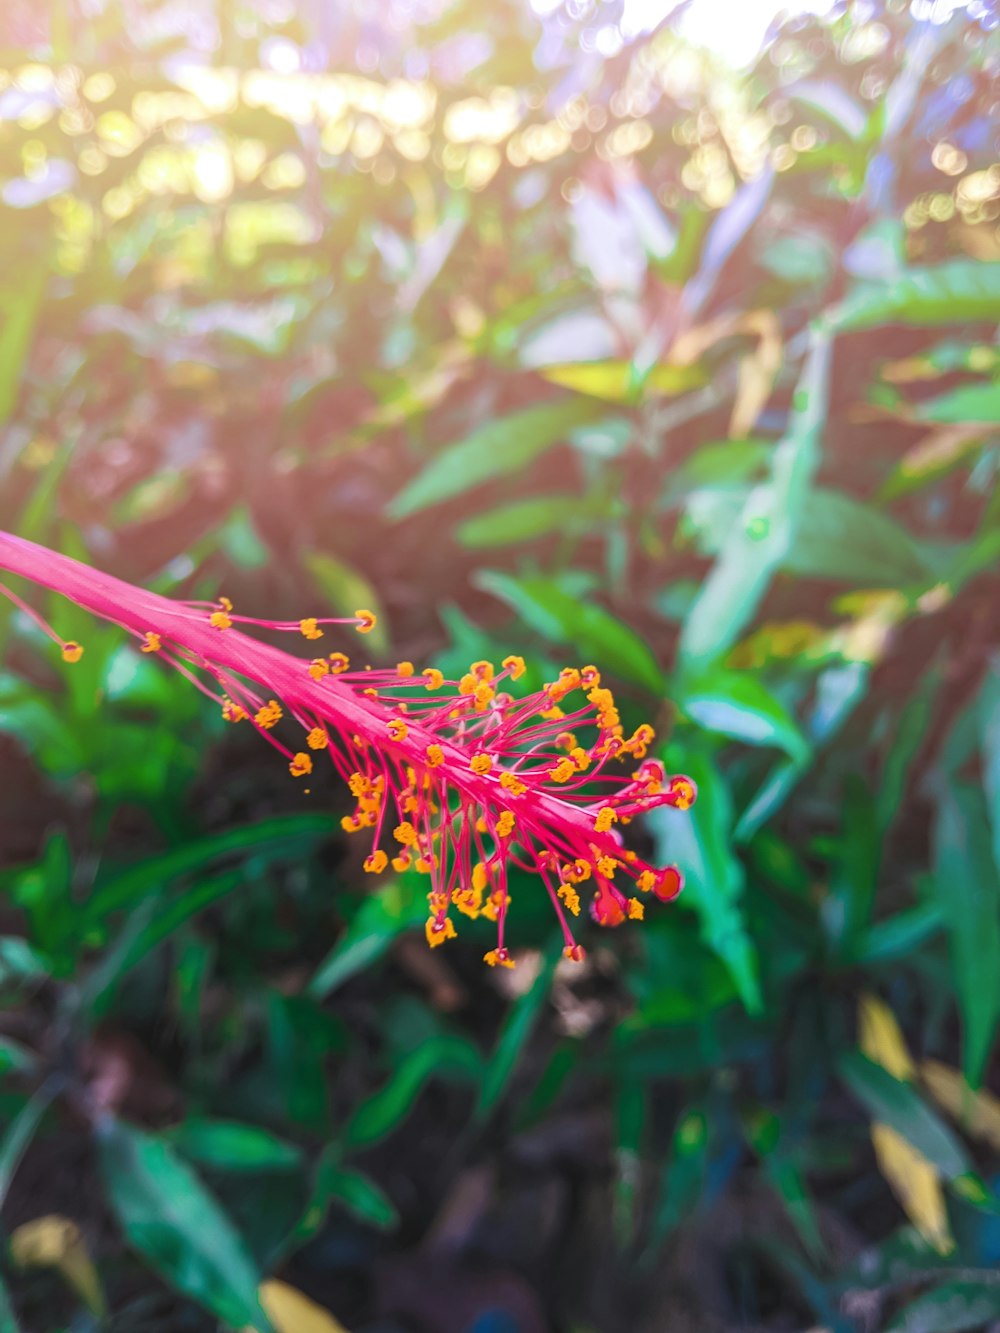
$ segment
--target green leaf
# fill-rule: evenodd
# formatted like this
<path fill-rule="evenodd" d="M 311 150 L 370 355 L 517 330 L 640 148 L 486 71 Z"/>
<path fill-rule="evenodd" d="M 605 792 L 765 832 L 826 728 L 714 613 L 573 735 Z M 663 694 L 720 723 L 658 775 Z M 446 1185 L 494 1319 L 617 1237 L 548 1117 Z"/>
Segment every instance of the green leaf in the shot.
<path fill-rule="evenodd" d="M 895 323 L 923 326 L 983 320 L 994 324 L 1000 300 L 1000 263 L 986 263 L 956 258 L 934 266 L 912 267 L 892 276 L 892 282 L 861 286 L 824 317 L 822 324 L 831 331 L 850 331 Z"/>
<path fill-rule="evenodd" d="M 331 815 L 306 815 L 278 816 L 187 843 L 159 856 L 150 858 L 117 875 L 97 888 L 84 911 L 87 924 L 97 924 L 108 915 L 140 899 L 153 886 L 161 887 L 188 874 L 202 870 L 215 861 L 227 856 L 279 858 L 288 855 L 300 856 L 305 846 L 330 834 L 337 824 Z"/>
<path fill-rule="evenodd" d="M 959 1333 L 963 1330 L 978 1329 L 1000 1317 L 1000 1285 L 985 1273 L 982 1281 L 966 1280 L 945 1282 L 919 1296 L 896 1315 L 887 1327 L 887 1333 Z"/>
<path fill-rule="evenodd" d="M 345 1142 L 355 1146 L 367 1145 L 390 1133 L 406 1116 L 426 1082 L 432 1077 L 447 1074 L 475 1080 L 482 1073 L 482 1059 L 476 1047 L 467 1039 L 453 1034 L 445 1034 L 426 1041 L 400 1063 L 384 1086 L 362 1103 L 356 1110 L 345 1131 Z"/>
<path fill-rule="evenodd" d="M 915 543 L 899 525 L 882 513 L 837 491 L 816 489 L 806 497 L 801 520 L 787 556 L 782 565 L 785 570 L 801 576 L 886 587 L 927 579 L 930 572 Z"/>
<path fill-rule="evenodd" d="M 830 354 L 829 341 L 815 334 L 795 392 L 788 433 L 772 454 L 770 479 L 752 488 L 738 521 L 734 525 L 683 624 L 679 646 L 679 661 L 689 669 L 699 669 L 712 662 L 733 645 L 754 614 L 773 577 L 791 551 L 813 475 L 818 464 L 820 441 L 826 414 Z"/>
<path fill-rule="evenodd" d="M 963 1025 L 963 1072 L 971 1087 L 979 1088 L 996 1035 L 997 1020 L 1000 1015 L 1000 872 L 995 864 L 985 803 L 980 790 L 947 777 L 939 785 L 934 836 L 934 883 L 950 937 L 953 978 Z"/>
<path fill-rule="evenodd" d="M 324 1215 L 331 1200 L 336 1200 L 357 1218 L 382 1230 L 388 1230 L 397 1225 L 399 1218 L 396 1208 L 382 1190 L 366 1175 L 359 1171 L 343 1167 L 331 1158 L 324 1157 L 319 1166 L 313 1198 L 313 1206 L 321 1208 Z"/>
<path fill-rule="evenodd" d="M 839 1073 L 855 1095 L 867 1108 L 873 1119 L 894 1129 L 914 1148 L 935 1165 L 946 1178 L 953 1180 L 970 1173 L 970 1163 L 964 1148 L 948 1127 L 926 1103 L 911 1084 L 895 1078 L 886 1070 L 856 1050 L 841 1055 L 837 1063 Z"/>
<path fill-rule="evenodd" d="M 576 495 L 567 493 L 535 496 L 500 506 L 485 513 L 474 516 L 462 523 L 457 530 L 457 538 L 465 546 L 474 549 L 520 543 L 551 535 L 576 535 L 593 527 L 609 513 L 609 503 L 603 496 L 590 503 Z"/>
<path fill-rule="evenodd" d="M 694 908 L 700 918 L 702 938 L 728 968 L 746 1010 L 753 1015 L 762 1012 L 763 1003 L 759 985 L 757 953 L 746 927 L 740 904 L 745 884 L 745 870 L 733 851 L 732 806 L 729 790 L 707 751 L 697 748 L 683 748 L 669 747 L 663 756 L 669 770 L 683 770 L 696 782 L 699 796 L 691 810 L 683 812 L 661 807 L 647 817 L 656 838 L 658 861 L 662 864 L 675 863 L 682 868 L 686 886 L 681 902 Z"/>
<path fill-rule="evenodd" d="M 5 1200 L 16 1170 L 27 1147 L 33 1137 L 46 1110 L 60 1090 L 60 1086 L 56 1079 L 50 1078 L 25 1104 L 8 1125 L 0 1142 L 0 1207 Z"/>
<path fill-rule="evenodd" d="M 0 1333 L 21 1333 L 20 1326 L 15 1314 L 5 1282 L 0 1278 Z"/>
<path fill-rule="evenodd" d="M 567 437 L 573 428 L 599 416 L 604 410 L 599 402 L 583 397 L 559 398 L 485 423 L 464 439 L 442 448 L 396 497 L 387 508 L 388 517 L 398 519 L 458 495 L 495 478 L 521 472 L 548 448 Z"/>
<path fill-rule="evenodd" d="M 380 958 L 399 935 L 421 923 L 426 916 L 426 882 L 413 872 L 385 884 L 363 901 L 344 933 L 321 963 L 307 988 L 307 994 L 315 999 L 323 999 L 352 976 L 364 970 Z"/>
<path fill-rule="evenodd" d="M 703 1109 L 696 1105 L 686 1109 L 679 1118 L 673 1136 L 669 1159 L 663 1174 L 659 1204 L 652 1220 L 646 1254 L 650 1257 L 659 1252 L 659 1247 L 694 1211 L 703 1193 L 709 1166 L 708 1155 L 709 1144 L 708 1119 Z"/>
<path fill-rule="evenodd" d="M 302 562 L 327 600 L 330 609 L 343 616 L 353 616 L 358 609 L 370 609 L 376 616 L 376 627 L 366 635 L 368 646 L 377 653 L 387 652 L 390 641 L 386 616 L 378 594 L 371 582 L 351 565 L 326 552 L 308 551 L 302 557 Z"/>
<path fill-rule="evenodd" d="M 298 1167 L 302 1161 L 302 1151 L 297 1146 L 279 1138 L 260 1127 L 226 1120 L 191 1117 L 168 1130 L 164 1138 L 185 1157 L 203 1166 L 220 1170 L 240 1172 L 286 1171 Z"/>
<path fill-rule="evenodd" d="M 992 834 L 993 857 L 996 868 L 1000 874 L 1000 665 L 994 664 L 988 672 L 984 681 L 978 704 L 978 709 L 982 739 L 983 765 L 983 782 Z"/>
<path fill-rule="evenodd" d="M 506 602 L 530 628 L 548 641 L 571 647 L 584 658 L 592 658 L 598 667 L 656 693 L 663 692 L 664 678 L 650 649 L 636 633 L 602 608 L 581 602 L 565 593 L 554 581 L 539 577 L 516 578 L 500 571 L 478 571 L 474 580 L 477 586 Z"/>
<path fill-rule="evenodd" d="M 706 730 L 726 735 L 752 745 L 775 746 L 802 762 L 809 756 L 810 748 L 797 724 L 777 698 L 753 675 L 714 666 L 691 681 L 682 679 L 675 696 L 676 703 L 693 721 Z"/>
<path fill-rule="evenodd" d="M 530 987 L 514 1001 L 505 1017 L 496 1045 L 484 1068 L 474 1114 L 479 1119 L 486 1118 L 500 1100 L 513 1074 L 523 1050 L 548 999 L 557 955 L 551 948 L 545 955 L 545 961 Z"/>
<path fill-rule="evenodd" d="M 872 926 L 856 943 L 853 957 L 859 963 L 868 964 L 904 958 L 914 953 L 928 940 L 945 927 L 945 914 L 939 903 L 927 903 L 897 914 Z"/>
<path fill-rule="evenodd" d="M 917 414 L 921 419 L 941 423 L 1000 423 L 1000 383 L 983 382 L 961 385 L 935 398 L 920 404 L 917 409 Z"/>
<path fill-rule="evenodd" d="M 164 1139 L 116 1121 L 108 1121 L 100 1127 L 98 1138 L 101 1165 L 108 1198 L 128 1240 L 166 1280 L 228 1324 L 273 1333 L 256 1294 L 259 1276 L 242 1239 L 227 1215 L 199 1179 Z"/>

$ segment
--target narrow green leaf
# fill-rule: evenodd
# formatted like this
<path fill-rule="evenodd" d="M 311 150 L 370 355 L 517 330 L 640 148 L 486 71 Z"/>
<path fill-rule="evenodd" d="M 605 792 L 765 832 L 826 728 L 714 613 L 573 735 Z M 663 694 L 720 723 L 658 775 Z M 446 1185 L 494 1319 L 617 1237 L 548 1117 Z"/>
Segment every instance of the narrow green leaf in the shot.
<path fill-rule="evenodd" d="M 264 1333 L 274 1333 L 256 1295 L 259 1277 L 243 1241 L 227 1215 L 195 1174 L 163 1139 L 121 1122 L 109 1121 L 100 1127 L 98 1138 L 102 1171 L 110 1203 L 128 1240 L 162 1276 L 224 1322 L 238 1328 L 249 1326 Z"/>
<path fill-rule="evenodd" d="M 659 694 L 664 686 L 664 676 L 647 644 L 632 630 L 602 608 L 579 601 L 566 593 L 552 581 L 544 578 L 521 578 L 495 571 L 479 571 L 474 580 L 477 586 L 506 602 L 535 632 L 550 642 L 572 647 L 585 658 L 592 658 L 600 668 Z"/>
<path fill-rule="evenodd" d="M 467 1079 L 477 1079 L 482 1073 L 482 1059 L 476 1047 L 465 1038 L 452 1034 L 433 1038 L 414 1051 L 397 1066 L 387 1083 L 357 1108 L 345 1131 L 345 1142 L 355 1146 L 367 1145 L 387 1135 L 404 1119 L 426 1082 L 432 1077 L 447 1074 Z"/>
<path fill-rule="evenodd" d="M 894 1129 L 913 1147 L 936 1166 L 945 1177 L 952 1180 L 970 1172 L 970 1163 L 964 1148 L 954 1134 L 921 1097 L 911 1084 L 894 1078 L 889 1072 L 856 1050 L 841 1056 L 837 1063 L 838 1071 L 853 1093 L 867 1108 L 873 1119 Z"/>
<path fill-rule="evenodd" d="M 299 856 L 308 844 L 330 834 L 336 826 L 332 815 L 304 815 L 278 816 L 190 842 L 160 856 L 149 858 L 99 885 L 86 908 L 87 923 L 101 922 L 105 916 L 138 900 L 152 885 L 163 886 L 185 875 L 199 871 L 221 858 L 233 855 L 276 858 L 289 853 Z"/>
<path fill-rule="evenodd" d="M 531 986 L 513 1002 L 505 1018 L 494 1050 L 487 1061 L 480 1084 L 475 1112 L 476 1118 L 483 1119 L 488 1116 L 500 1100 L 513 1074 L 521 1054 L 548 999 L 557 954 L 550 948 L 545 955 L 545 961 Z"/>
<path fill-rule="evenodd" d="M 683 624 L 679 646 L 679 659 L 683 667 L 696 670 L 714 661 L 733 644 L 753 616 L 772 579 L 792 549 L 806 497 L 819 460 L 820 441 L 826 416 L 830 354 L 829 341 L 815 333 L 793 398 L 793 408 L 787 434 L 772 454 L 770 479 L 753 488 Z"/>
<path fill-rule="evenodd" d="M 602 496 L 595 502 L 589 502 L 576 495 L 566 493 L 536 496 L 506 504 L 469 518 L 458 527 L 456 535 L 461 544 L 469 548 L 487 548 L 520 543 L 552 535 L 578 534 L 586 531 L 607 517 L 610 503 Z"/>
<path fill-rule="evenodd" d="M 323 999 L 352 976 L 372 965 L 384 954 L 399 935 L 419 925 L 426 916 L 426 884 L 415 872 L 386 883 L 363 901 L 344 933 L 319 966 L 307 989 L 307 994 L 314 999 Z"/>
<path fill-rule="evenodd" d="M 781 703 L 755 675 L 714 667 L 692 679 L 681 679 L 675 698 L 677 705 L 694 721 L 704 729 L 726 735 L 753 745 L 776 746 L 801 762 L 809 757 L 810 748 L 798 725 Z"/>
<path fill-rule="evenodd" d="M 657 843 L 657 860 L 662 864 L 676 863 L 684 872 L 686 887 L 681 902 L 694 908 L 700 918 L 702 938 L 727 966 L 746 1010 L 753 1015 L 761 1012 L 763 1005 L 759 984 L 757 953 L 746 927 L 740 904 L 745 884 L 745 870 L 733 851 L 732 806 L 729 790 L 707 751 L 677 746 L 669 748 L 663 755 L 669 771 L 685 771 L 698 785 L 698 799 L 689 811 L 681 812 L 664 807 L 654 811 L 647 817 Z"/>
<path fill-rule="evenodd" d="M 8 1125 L 0 1143 L 0 1206 L 5 1199 L 16 1171 L 23 1155 L 35 1133 L 45 1112 L 59 1091 L 59 1084 L 55 1078 L 50 1078 L 26 1103 Z"/>
<path fill-rule="evenodd" d="M 298 1167 L 302 1161 L 302 1149 L 257 1126 L 226 1120 L 190 1117 L 168 1130 L 164 1138 L 185 1157 L 203 1166 L 226 1171 L 245 1172 L 286 1171 Z"/>
<path fill-rule="evenodd" d="M 934 882 L 950 937 L 953 979 L 963 1023 L 963 1072 L 971 1087 L 979 1089 L 995 1037 L 1000 1008 L 1000 872 L 995 864 L 984 797 L 977 788 L 946 777 L 939 785 L 934 836 Z"/>
<path fill-rule="evenodd" d="M 985 1274 L 982 1281 L 968 1280 L 948 1281 L 920 1295 L 895 1316 L 887 1327 L 887 1333 L 959 1333 L 963 1330 L 978 1329 L 1000 1317 L 1000 1282 Z"/>
<path fill-rule="evenodd" d="M 921 419 L 941 423 L 1000 423 L 1000 382 L 983 382 L 961 385 L 918 406 L 917 414 Z"/>
<path fill-rule="evenodd" d="M 825 316 L 824 325 L 832 331 L 854 331 L 884 324 L 935 325 L 981 320 L 995 323 L 1000 299 L 1000 263 L 984 263 L 969 259 L 953 259 L 937 265 L 908 268 L 884 284 L 867 284 L 859 288 Z"/>
<path fill-rule="evenodd" d="M 376 626 L 367 636 L 368 646 L 378 654 L 388 651 L 390 639 L 385 613 L 377 592 L 370 580 L 352 566 L 327 552 L 309 551 L 302 556 L 303 563 L 326 599 L 331 610 L 342 616 L 352 616 L 360 608 L 371 610 L 376 616 Z"/>
<path fill-rule="evenodd" d="M 438 451 L 420 473 L 396 496 L 386 510 L 390 518 L 398 519 L 456 496 L 496 478 L 521 472 L 548 448 L 566 437 L 574 427 L 595 419 L 606 410 L 599 401 L 581 396 L 555 399 L 487 422 L 465 438 Z"/>

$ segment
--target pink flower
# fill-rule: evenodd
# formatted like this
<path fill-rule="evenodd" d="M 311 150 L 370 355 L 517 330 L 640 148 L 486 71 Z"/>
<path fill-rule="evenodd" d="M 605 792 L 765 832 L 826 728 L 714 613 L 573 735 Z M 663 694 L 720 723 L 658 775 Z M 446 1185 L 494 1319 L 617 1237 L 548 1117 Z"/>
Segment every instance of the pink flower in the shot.
<path fill-rule="evenodd" d="M 435 667 L 420 671 L 407 661 L 390 668 L 353 670 L 344 651 L 304 658 L 260 641 L 235 626 L 296 633 L 314 647 L 328 625 L 347 625 L 364 634 L 375 626 L 375 616 L 365 609 L 343 619 L 309 617 L 297 622 L 268 622 L 237 615 L 228 599 L 202 604 L 176 602 L 144 590 L 26 540 L 0 531 L 0 567 L 53 590 L 135 636 L 142 652 L 159 655 L 220 704 L 227 721 L 248 723 L 286 758 L 291 776 L 304 778 L 323 755 L 347 782 L 356 804 L 342 822 L 346 831 L 372 840 L 365 871 L 415 870 L 429 877 L 427 939 L 432 948 L 455 936 L 454 912 L 497 922 L 497 946 L 484 956 L 490 965 L 514 966 L 504 940 L 510 866 L 538 873 L 564 930 L 566 957 L 581 960 L 566 918 L 581 911 L 580 886 L 592 895 L 590 914 L 603 926 L 643 917 L 642 894 L 668 901 L 681 892 L 682 878 L 676 867 L 654 869 L 625 848 L 620 830 L 635 816 L 663 803 L 687 810 L 696 798 L 695 784 L 681 774 L 667 778 L 659 761 L 645 758 L 654 733 L 645 724 L 626 738 L 615 703 L 595 667 L 566 668 L 540 691 L 518 697 L 510 688 L 526 670 L 521 657 L 475 662 L 459 680 L 448 680 Z M 84 648 L 62 640 L 18 597 L 0 583 L 2 591 L 59 642 L 65 661 L 77 661 Z"/>

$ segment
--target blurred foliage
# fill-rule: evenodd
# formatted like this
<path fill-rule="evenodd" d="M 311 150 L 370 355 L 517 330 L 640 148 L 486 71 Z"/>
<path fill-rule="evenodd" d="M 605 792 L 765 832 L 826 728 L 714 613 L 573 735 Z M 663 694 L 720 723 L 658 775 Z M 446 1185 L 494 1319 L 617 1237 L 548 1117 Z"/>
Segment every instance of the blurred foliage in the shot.
<path fill-rule="evenodd" d="M 355 857 L 336 835 L 339 792 L 317 777 L 310 799 L 149 660 L 52 598 L 53 623 L 88 649 L 74 672 L 53 672 L 31 625 L 8 611 L 0 625 L 0 938 L 4 1265 L 0 1330 L 333 1329 L 434 1330 L 971 1329 L 1000 1320 L 1000 1109 L 989 1089 L 1000 1000 L 1000 253 L 995 24 L 976 3 L 942 23 L 929 5 L 862 0 L 780 26 L 756 66 L 737 78 L 663 28 L 631 42 L 606 42 L 621 6 L 548 6 L 544 21 L 520 3 L 387 6 L 378 22 L 357 6 L 74 5 L 47 6 L 8 4 L 0 21 L 0 198 L 0 524 L 178 596 L 231 595 L 248 614 L 288 616 L 375 606 L 387 631 L 376 653 L 442 664 L 523 651 L 538 668 L 592 659 L 617 681 L 626 713 L 654 714 L 668 766 L 696 777 L 702 797 L 687 817 L 665 810 L 636 835 L 687 869 L 687 893 L 640 928 L 589 936 L 586 968 L 553 967 L 548 903 L 529 880 L 514 884 L 517 972 L 484 977 L 476 926 L 439 957 L 417 944 L 422 887 L 403 878 L 366 893 Z"/>

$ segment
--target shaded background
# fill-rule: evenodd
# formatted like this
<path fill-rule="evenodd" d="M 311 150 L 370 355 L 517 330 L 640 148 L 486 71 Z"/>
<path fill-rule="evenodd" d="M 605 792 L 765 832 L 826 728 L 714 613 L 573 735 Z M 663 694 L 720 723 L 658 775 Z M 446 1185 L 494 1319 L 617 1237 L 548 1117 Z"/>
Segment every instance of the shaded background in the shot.
<path fill-rule="evenodd" d="M 378 610 L 373 657 L 460 669 L 472 658 L 526 654 L 538 683 L 565 662 L 596 661 L 620 693 L 625 719 L 651 718 L 667 765 L 697 778 L 702 797 L 689 817 L 649 818 L 636 839 L 689 877 L 681 902 L 619 932 L 586 931 L 587 966 L 560 967 L 546 897 L 527 879 L 513 887 L 514 973 L 484 970 L 488 925 L 428 954 L 422 880 L 370 881 L 338 828 L 346 794 L 317 776 L 307 797 L 269 753 L 150 660 L 53 597 L 38 603 L 86 657 L 63 672 L 27 620 L 0 607 L 0 1091 L 4 1333 L 200 1331 L 252 1323 L 257 1283 L 282 1333 L 544 1333 L 989 1329 L 1000 1322 L 1000 1103 L 988 1091 L 1000 991 L 1000 348 L 1000 159 L 995 10 L 987 3 L 824 3 L 767 27 L 773 6 L 572 0 L 260 0 L 5 0 L 0 22 L 0 525 L 178 597 L 231 596 L 243 613 L 279 618 Z"/>

